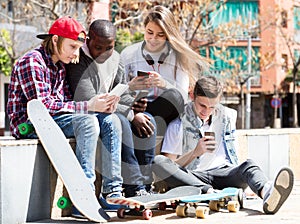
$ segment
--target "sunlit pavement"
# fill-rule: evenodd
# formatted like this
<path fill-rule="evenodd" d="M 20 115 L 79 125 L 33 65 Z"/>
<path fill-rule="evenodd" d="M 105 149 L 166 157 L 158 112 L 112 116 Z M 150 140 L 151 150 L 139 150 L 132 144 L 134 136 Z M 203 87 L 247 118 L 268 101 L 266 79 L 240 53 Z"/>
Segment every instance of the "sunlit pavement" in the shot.
<path fill-rule="evenodd" d="M 181 218 L 176 216 L 175 210 L 157 211 L 153 211 L 153 217 L 149 220 L 145 220 L 140 216 L 127 216 L 123 219 L 118 219 L 116 212 L 111 212 L 107 213 L 111 216 L 111 220 L 107 223 L 137 223 L 142 224 L 146 223 L 165 224 L 176 224 L 180 223 L 189 224 L 199 223 L 212 224 L 220 223 L 237 224 L 251 224 L 255 223 L 260 224 L 278 224 L 282 223 L 287 224 L 293 224 L 291 223 L 300 224 L 300 181 L 296 181 L 292 193 L 280 210 L 274 215 L 267 215 L 263 213 L 262 208 L 262 200 L 257 198 L 244 201 L 244 209 L 242 209 L 236 213 L 229 212 L 226 210 L 220 210 L 220 212 L 211 212 L 209 216 L 205 219 L 200 219 L 195 217 L 191 217 Z M 34 223 L 93 223 L 83 219 L 76 219 L 69 217 L 64 217 L 64 218 L 53 220 L 45 220 Z"/>

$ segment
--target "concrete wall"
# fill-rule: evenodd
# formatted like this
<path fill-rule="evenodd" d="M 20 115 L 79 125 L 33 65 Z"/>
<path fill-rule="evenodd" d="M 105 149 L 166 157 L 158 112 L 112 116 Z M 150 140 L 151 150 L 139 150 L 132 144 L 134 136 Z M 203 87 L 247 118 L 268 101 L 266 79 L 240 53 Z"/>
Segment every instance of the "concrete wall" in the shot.
<path fill-rule="evenodd" d="M 261 129 L 239 130 L 237 132 L 238 140 L 238 144 L 239 148 L 238 153 L 240 161 L 250 158 L 254 160 L 265 172 L 268 177 L 272 179 L 280 167 L 285 166 L 289 166 L 293 169 L 295 176 L 295 180 L 300 180 L 300 159 L 299 154 L 300 132 L 300 128 L 287 128 L 285 129 Z"/>
<path fill-rule="evenodd" d="M 37 140 L 31 141 L 5 141 L 6 142 L 0 141 L 0 211 L 0 224 L 8 224 L 23 223 L 26 221 L 33 221 L 48 218 L 50 217 L 50 186 L 49 169 L 50 165 L 48 159 L 40 145 L 37 145 Z"/>

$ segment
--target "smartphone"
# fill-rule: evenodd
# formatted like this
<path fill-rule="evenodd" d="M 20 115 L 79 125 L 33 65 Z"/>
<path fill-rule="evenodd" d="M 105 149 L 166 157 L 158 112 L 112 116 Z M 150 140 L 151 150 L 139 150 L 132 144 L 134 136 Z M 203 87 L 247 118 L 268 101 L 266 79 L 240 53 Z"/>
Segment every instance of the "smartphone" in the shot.
<path fill-rule="evenodd" d="M 211 132 L 207 131 L 205 133 L 204 131 L 204 136 L 211 136 L 215 137 L 215 132 Z"/>
<path fill-rule="evenodd" d="M 204 136 L 213 136 L 211 137 L 215 138 L 215 132 L 211 132 L 208 131 L 204 132 Z M 215 150 L 215 144 L 209 144 L 207 149 L 213 151 Z"/>
<path fill-rule="evenodd" d="M 130 87 L 128 85 L 119 83 L 119 84 L 112 89 L 109 93 L 109 95 L 113 95 L 120 96 Z"/>
<path fill-rule="evenodd" d="M 133 104 L 143 98 L 147 97 L 147 96 L 149 92 L 148 90 L 140 90 L 138 94 L 136 96 L 132 104 L 133 105 L 135 105 Z"/>
<path fill-rule="evenodd" d="M 143 80 L 146 78 L 149 78 L 149 76 L 148 72 L 138 70 L 140 71 L 137 72 L 137 76 L 139 77 L 143 77 L 145 78 L 140 80 Z"/>

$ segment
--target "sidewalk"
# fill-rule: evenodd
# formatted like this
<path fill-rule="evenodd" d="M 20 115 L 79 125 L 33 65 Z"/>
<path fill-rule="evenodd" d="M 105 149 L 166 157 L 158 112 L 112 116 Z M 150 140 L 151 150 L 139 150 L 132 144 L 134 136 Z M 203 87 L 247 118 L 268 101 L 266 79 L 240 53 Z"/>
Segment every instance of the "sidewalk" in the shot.
<path fill-rule="evenodd" d="M 160 211 L 153 211 L 153 217 L 149 220 L 145 220 L 141 217 L 128 216 L 123 219 L 118 219 L 116 212 L 111 212 L 107 213 L 111 216 L 111 220 L 107 223 L 124 223 L 129 224 L 133 223 L 144 224 L 177 224 L 181 222 L 185 224 L 203 223 L 204 224 L 226 223 L 233 224 L 251 224 L 255 223 L 260 224 L 300 224 L 300 181 L 296 181 L 295 185 L 292 192 L 290 196 L 282 207 L 279 212 L 274 215 L 265 215 L 262 210 L 262 199 L 252 199 L 244 201 L 244 209 L 243 209 L 236 213 L 229 213 L 225 209 L 218 212 L 211 213 L 206 219 L 198 219 L 194 217 L 181 218 L 177 217 L 174 210 Z M 34 223 L 87 223 L 85 224 L 93 223 L 83 219 L 74 219 L 70 217 L 65 217 L 58 220 L 45 220 Z"/>

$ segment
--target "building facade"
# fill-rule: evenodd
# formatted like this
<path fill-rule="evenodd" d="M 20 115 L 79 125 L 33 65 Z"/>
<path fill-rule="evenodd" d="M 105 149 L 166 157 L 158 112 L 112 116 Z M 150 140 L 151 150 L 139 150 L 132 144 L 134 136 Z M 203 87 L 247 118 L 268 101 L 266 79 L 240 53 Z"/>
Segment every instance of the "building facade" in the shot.
<path fill-rule="evenodd" d="M 224 50 L 214 45 L 207 46 L 199 49 L 201 54 L 212 59 L 214 63 L 214 73 L 222 77 L 226 80 L 231 79 L 231 88 L 227 90 L 224 96 L 224 102 L 238 110 L 238 128 L 247 128 L 243 124 L 247 118 L 248 111 L 249 128 L 280 127 L 291 127 L 293 118 L 292 107 L 293 82 L 291 82 L 291 72 L 300 55 L 300 1 L 292 0 L 287 1 L 283 0 L 247 0 L 241 1 L 231 0 L 227 0 L 226 5 L 219 13 L 212 12 L 208 19 L 212 18 L 213 28 L 231 23 L 236 25 L 236 29 L 233 31 L 235 35 L 235 41 L 230 41 L 226 42 L 226 49 Z M 299 94 L 299 87 L 296 85 L 296 93 Z"/>

